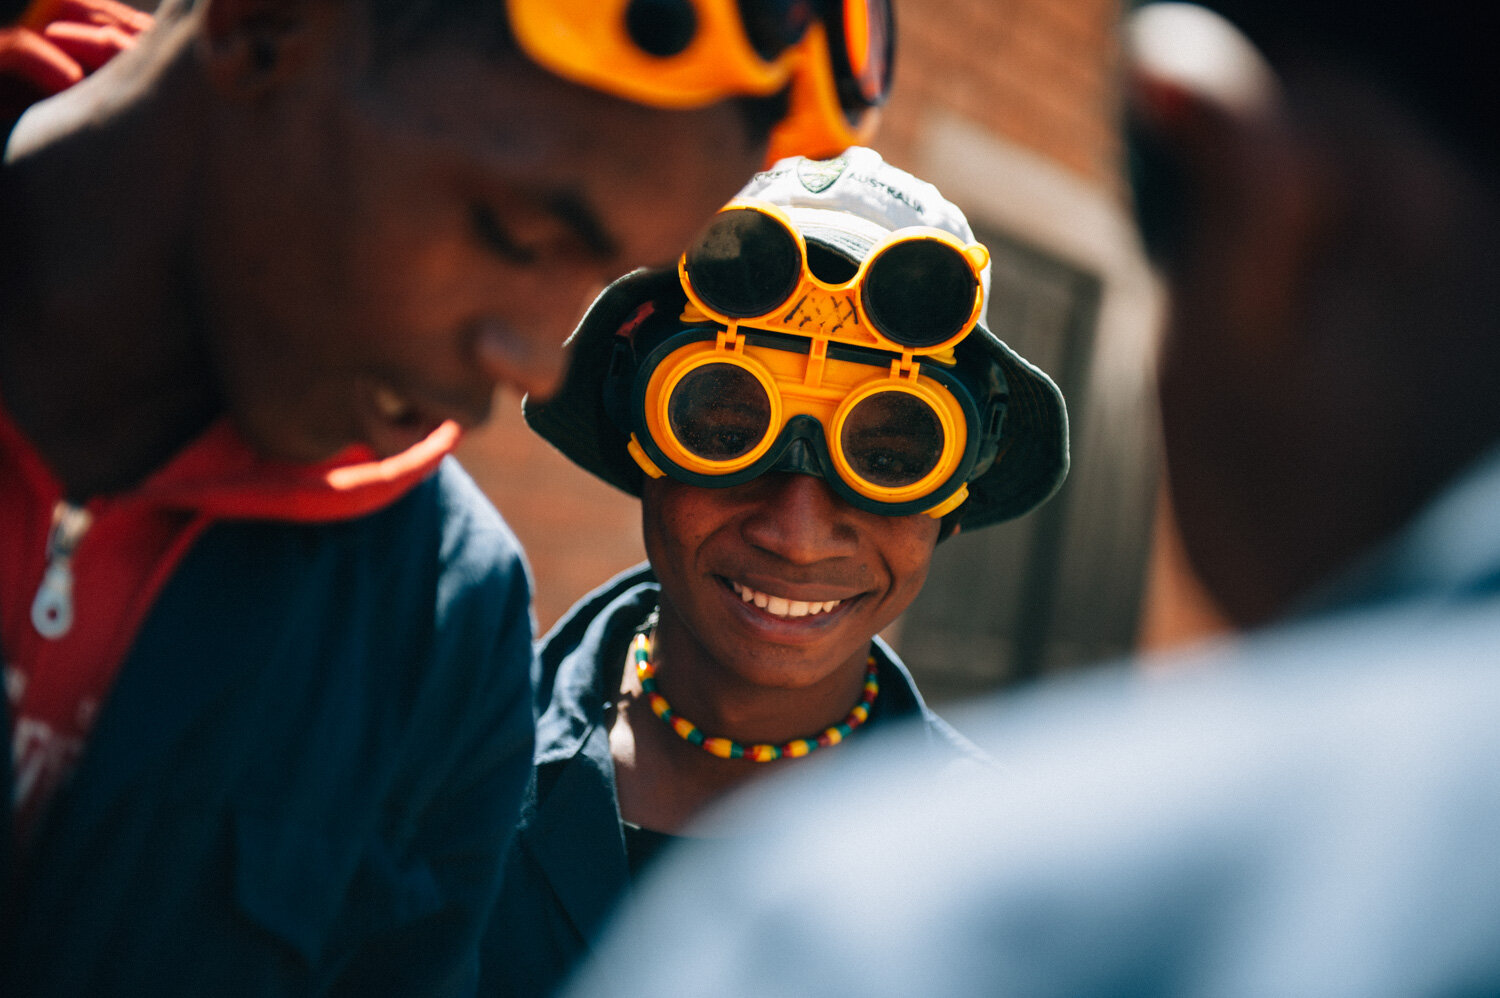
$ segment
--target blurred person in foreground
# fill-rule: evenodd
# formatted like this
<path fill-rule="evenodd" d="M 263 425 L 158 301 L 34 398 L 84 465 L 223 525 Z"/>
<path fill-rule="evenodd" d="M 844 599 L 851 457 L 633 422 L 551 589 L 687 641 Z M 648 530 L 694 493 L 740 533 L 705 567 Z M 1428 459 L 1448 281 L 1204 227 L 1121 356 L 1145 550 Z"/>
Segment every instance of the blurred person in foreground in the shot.
<path fill-rule="evenodd" d="M 677 4 L 561 4 L 543 0 L 166 0 L 153 19 L 109 0 L 42 0 L 0 35 L 6 134 L 0 194 L 0 620 L 10 744 L 0 819 L 0 994 L 17 995 L 453 994 L 475 987 L 479 929 L 491 903 L 531 757 L 529 586 L 514 537 L 448 454 L 462 428 L 483 421 L 499 384 L 545 394 L 563 367 L 562 343 L 592 289 L 631 266 L 669 260 L 776 143 L 836 151 L 861 130 L 887 81 L 889 12 L 852 4 L 868 24 L 768 3 L 701 0 Z"/>
<path fill-rule="evenodd" d="M 1500 281 L 1500 99 L 1487 15 L 1473 5 L 1227 0 L 1140 8 L 1128 22 L 1141 227 L 1173 296 L 1159 376 L 1171 491 L 1189 554 L 1214 596 L 1243 633 L 1179 658 L 1180 668 L 1150 677 L 1122 670 L 949 713 L 955 724 L 996 757 L 998 769 L 941 781 L 904 761 L 905 742 L 865 743 L 833 767 L 744 801 L 724 822 L 760 818 L 744 844 L 666 863 L 582 980 L 576 994 L 927 995 L 1475 996 L 1500 994 L 1500 482 Z"/>
<path fill-rule="evenodd" d="M 677 271 L 639 271 L 613 284 L 593 305 L 573 339 L 570 371 L 556 396 L 526 402 L 528 423 L 580 466 L 639 499 L 648 564 L 628 571 L 581 600 L 540 644 L 537 761 L 484 950 L 483 991 L 501 995 L 547 995 L 587 953 L 610 912 L 655 856 L 715 800 L 756 778 L 794 771 L 909 717 L 924 731 L 919 753 L 933 771 L 981 754 L 925 705 L 902 661 L 878 635 L 919 593 L 939 539 L 1022 515 L 1056 491 L 1067 468 L 1066 415 L 1056 386 L 981 325 L 989 260 L 960 211 L 931 186 L 858 146 L 831 161 L 788 158 L 755 178 L 686 251 Z"/>

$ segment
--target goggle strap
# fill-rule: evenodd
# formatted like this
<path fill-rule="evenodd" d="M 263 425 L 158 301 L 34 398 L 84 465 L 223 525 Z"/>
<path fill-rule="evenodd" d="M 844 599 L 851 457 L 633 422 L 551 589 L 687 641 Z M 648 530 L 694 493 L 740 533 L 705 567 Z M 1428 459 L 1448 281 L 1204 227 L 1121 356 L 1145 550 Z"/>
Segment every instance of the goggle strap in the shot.
<path fill-rule="evenodd" d="M 627 447 L 628 452 L 640 469 L 650 478 L 657 479 L 665 477 L 665 473 L 657 466 L 645 452 L 638 440 L 634 432 L 632 432 Z"/>
<path fill-rule="evenodd" d="M 929 510 L 925 510 L 924 514 L 935 519 L 940 519 L 948 513 L 960 506 L 968 497 L 968 485 L 964 484 L 950 496 Z"/>

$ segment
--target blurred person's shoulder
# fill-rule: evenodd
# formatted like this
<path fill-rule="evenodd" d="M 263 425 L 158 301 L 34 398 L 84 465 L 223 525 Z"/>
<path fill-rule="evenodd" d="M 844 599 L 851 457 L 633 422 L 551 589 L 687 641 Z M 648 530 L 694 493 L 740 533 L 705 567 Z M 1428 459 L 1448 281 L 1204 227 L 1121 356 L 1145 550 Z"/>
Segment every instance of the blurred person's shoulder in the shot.
<path fill-rule="evenodd" d="M 621 927 L 622 940 L 664 930 L 712 884 L 713 903 L 735 914 L 720 927 L 701 917 L 686 944 L 695 981 L 721 994 L 805 993 L 857 983 L 863 994 L 986 994 L 1001 982 L 1023 994 L 1098 994 L 1117 982 L 1203 973 L 1208 993 L 1277 993 L 1296 980 L 1322 994 L 1422 994 L 1433 976 L 1500 959 L 1485 929 L 1500 913 L 1500 861 L 1487 846 L 1500 831 L 1500 686 L 1491 651 L 1500 637 L 1500 600 L 1459 607 L 1422 603 L 1352 610 L 1177 656 L 1170 668 L 1150 674 L 1122 666 L 950 711 L 954 723 L 995 759 L 995 765 L 935 771 L 912 752 L 910 730 L 849 758 L 736 802 L 731 822 L 756 821 L 767 834 L 697 870 L 691 857 Z M 778 962 L 755 966 L 737 937 L 764 932 L 776 939 Z M 1221 964 L 1188 968 L 1182 959 L 1215 953 Z M 856 926 L 828 908 L 835 897 L 840 910 L 861 912 Z M 1435 962 L 1410 958 L 1436 946 L 1445 956 Z M 1433 913 L 1453 904 L 1454 918 L 1433 920 Z"/>

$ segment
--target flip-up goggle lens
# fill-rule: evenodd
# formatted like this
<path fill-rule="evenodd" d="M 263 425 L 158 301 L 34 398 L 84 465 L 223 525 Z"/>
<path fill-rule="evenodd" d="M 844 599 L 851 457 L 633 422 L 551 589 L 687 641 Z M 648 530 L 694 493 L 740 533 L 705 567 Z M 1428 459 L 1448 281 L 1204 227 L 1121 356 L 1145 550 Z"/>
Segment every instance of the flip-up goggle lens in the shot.
<path fill-rule="evenodd" d="M 711 311 L 736 319 L 764 316 L 789 300 L 795 291 L 802 275 L 805 250 L 793 231 L 769 214 L 753 209 L 744 208 L 721 211 L 684 257 L 684 270 L 692 288 Z"/>
<path fill-rule="evenodd" d="M 929 239 L 916 239 L 892 244 L 871 259 L 860 289 L 862 301 L 871 324 L 902 346 L 933 347 L 972 327 L 979 278 L 967 257 L 948 244 Z"/>
<path fill-rule="evenodd" d="M 805 241 L 782 213 L 769 207 L 743 203 L 722 210 L 680 261 L 679 272 L 688 297 L 709 316 L 726 322 L 768 319 L 784 307 L 794 307 L 811 291 L 835 294 L 857 290 L 852 306 L 866 327 L 878 336 L 861 344 L 886 349 L 911 349 L 934 353 L 962 339 L 977 323 L 982 305 L 981 274 L 989 256 L 980 244 L 964 244 L 941 230 L 914 228 L 898 230 L 872 249 L 851 281 L 836 285 L 820 281 L 808 267 Z"/>

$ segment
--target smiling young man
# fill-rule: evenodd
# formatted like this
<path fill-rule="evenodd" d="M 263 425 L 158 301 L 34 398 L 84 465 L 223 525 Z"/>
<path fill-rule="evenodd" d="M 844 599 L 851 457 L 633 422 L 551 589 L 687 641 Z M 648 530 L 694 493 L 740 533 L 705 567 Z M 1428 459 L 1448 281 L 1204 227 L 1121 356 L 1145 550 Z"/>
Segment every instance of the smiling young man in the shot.
<path fill-rule="evenodd" d="M 888 44 L 869 60 L 851 46 L 889 38 L 834 18 L 778 19 L 779 4 L 702 0 L 677 5 L 679 19 L 617 18 L 625 4 L 561 5 L 542 0 L 166 0 L 154 19 L 108 0 L 41 0 L 0 35 L 0 94 L 6 101 L 0 211 L 0 627 L 10 739 L 0 830 L 0 994 L 454 994 L 473 988 L 478 937 L 531 755 L 529 588 L 513 536 L 447 455 L 462 428 L 484 420 L 498 385 L 545 394 L 562 369 L 561 343 L 591 290 L 629 266 L 669 260 L 775 143 L 840 148 L 867 123 L 888 78 Z M 888 10 L 871 4 L 872 26 L 889 28 Z"/>
<path fill-rule="evenodd" d="M 611 910 L 648 859 L 712 802 L 739 785 L 904 717 L 924 725 L 935 763 L 975 755 L 967 742 L 925 706 L 903 664 L 878 635 L 919 593 L 939 538 L 1023 514 L 1052 495 L 1067 471 L 1066 415 L 1056 386 L 980 325 L 989 261 L 960 212 L 928 185 L 857 146 L 834 160 L 786 159 L 751 182 L 685 253 L 678 271 L 641 271 L 617 281 L 595 302 L 572 340 L 573 359 L 561 391 L 548 401 L 526 400 L 529 424 L 582 467 L 639 498 L 649 565 L 625 573 L 581 601 L 541 644 L 536 765 L 484 952 L 484 991 L 494 994 L 548 994 L 586 953 Z"/>

